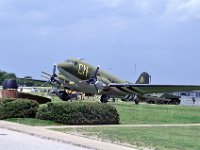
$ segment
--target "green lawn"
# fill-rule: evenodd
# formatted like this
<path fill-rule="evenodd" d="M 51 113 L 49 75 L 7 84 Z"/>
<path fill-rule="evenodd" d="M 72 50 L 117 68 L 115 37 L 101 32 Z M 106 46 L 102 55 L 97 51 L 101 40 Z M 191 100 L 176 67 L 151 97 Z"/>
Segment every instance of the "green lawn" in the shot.
<path fill-rule="evenodd" d="M 71 133 L 76 132 L 82 133 L 83 135 L 93 137 L 97 137 L 101 139 L 104 139 L 104 141 L 109 141 L 121 143 L 127 143 L 141 147 L 152 147 L 161 150 L 199 150 L 200 148 L 200 127 L 116 127 L 118 128 L 110 127 L 105 127 L 93 128 L 89 127 L 91 128 L 83 128 L 53 129 L 63 132 Z"/>
<path fill-rule="evenodd" d="M 117 110 L 120 115 L 120 123 L 123 124 L 150 124 L 177 123 L 181 123 L 179 124 L 186 123 L 200 123 L 200 107 L 187 106 L 183 106 L 163 105 L 153 105 L 145 104 L 135 105 L 131 103 L 123 103 L 119 104 L 111 104 L 114 105 L 117 109 Z"/>
<path fill-rule="evenodd" d="M 26 118 L 9 118 L 11 119 L 6 119 L 6 121 L 15 122 L 21 124 L 29 125 L 34 126 L 46 126 L 57 125 L 61 125 L 58 123 L 56 123 L 52 121 L 40 120 L 41 119 Z"/>
<path fill-rule="evenodd" d="M 59 131 L 66 132 L 80 132 L 87 136 L 98 136 L 99 138 L 113 141 L 123 143 L 127 143 L 144 147 L 153 147 L 160 150 L 200 150 L 200 127 L 109 127 L 103 126 L 105 127 L 98 127 L 67 129 L 59 129 Z M 200 123 L 200 107 L 186 106 L 159 105 L 151 105 L 145 104 L 135 105 L 132 103 L 127 103 L 120 102 L 116 103 L 108 103 L 111 105 L 115 106 L 120 116 L 120 122 L 122 125 L 129 124 L 185 124 Z M 42 126 L 57 125 L 57 123 L 35 119 L 8 119 L 8 120 L 24 124 L 38 126 Z"/>
<path fill-rule="evenodd" d="M 120 116 L 120 123 L 123 124 L 185 124 L 200 123 L 200 107 L 186 106 L 182 106 L 162 105 L 153 105 L 145 104 L 135 105 L 132 103 L 110 103 L 108 104 L 115 106 Z M 17 119 L 13 119 L 10 121 L 12 121 L 21 123 L 26 122 L 24 123 L 31 122 L 27 124 L 32 124 L 33 122 L 33 125 L 42 124 L 43 122 L 42 120 L 40 124 L 40 120 L 35 121 L 31 119 L 21 119 L 20 121 Z"/>

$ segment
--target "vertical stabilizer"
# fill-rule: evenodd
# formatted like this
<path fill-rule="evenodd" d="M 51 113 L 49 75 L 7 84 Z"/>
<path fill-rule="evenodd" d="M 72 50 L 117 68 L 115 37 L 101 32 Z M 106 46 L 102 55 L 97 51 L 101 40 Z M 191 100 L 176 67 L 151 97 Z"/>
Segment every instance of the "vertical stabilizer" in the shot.
<path fill-rule="evenodd" d="M 148 73 L 144 72 L 139 76 L 139 77 L 137 81 L 136 80 L 136 84 L 149 84 L 150 82 L 150 75 Z"/>

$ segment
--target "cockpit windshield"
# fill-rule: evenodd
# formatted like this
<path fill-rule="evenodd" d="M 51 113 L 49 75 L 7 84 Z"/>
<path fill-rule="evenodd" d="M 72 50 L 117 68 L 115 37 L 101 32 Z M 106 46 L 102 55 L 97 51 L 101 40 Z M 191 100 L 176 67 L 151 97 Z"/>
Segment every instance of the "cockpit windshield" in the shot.
<path fill-rule="evenodd" d="M 77 61 L 69 60 L 64 61 L 66 62 L 73 65 L 77 65 L 79 63 L 75 62 Z"/>

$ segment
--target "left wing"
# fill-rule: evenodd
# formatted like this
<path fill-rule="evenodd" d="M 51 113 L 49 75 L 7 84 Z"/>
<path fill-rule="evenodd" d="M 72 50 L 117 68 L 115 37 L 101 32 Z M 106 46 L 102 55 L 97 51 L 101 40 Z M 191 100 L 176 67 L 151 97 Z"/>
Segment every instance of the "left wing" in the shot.
<path fill-rule="evenodd" d="M 172 92 L 187 91 L 200 90 L 200 85 L 162 85 L 146 84 L 120 84 L 112 83 L 108 85 L 111 89 L 114 88 L 122 89 L 122 90 L 131 92 L 132 90 L 132 93 L 146 94 L 153 93 L 159 93 L 168 92 Z"/>
<path fill-rule="evenodd" d="M 18 77 L 15 79 L 20 80 L 28 80 L 38 82 L 44 83 L 48 81 L 44 80 L 37 79 L 29 78 L 22 78 Z"/>

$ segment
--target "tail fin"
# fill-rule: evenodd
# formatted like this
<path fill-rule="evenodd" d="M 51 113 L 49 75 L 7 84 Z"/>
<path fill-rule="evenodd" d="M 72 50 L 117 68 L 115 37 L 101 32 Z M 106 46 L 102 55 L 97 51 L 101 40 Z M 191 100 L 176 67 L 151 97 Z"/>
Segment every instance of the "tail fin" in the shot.
<path fill-rule="evenodd" d="M 150 75 L 148 73 L 144 72 L 139 76 L 139 77 L 137 81 L 136 80 L 136 84 L 149 84 L 151 79 Z"/>

